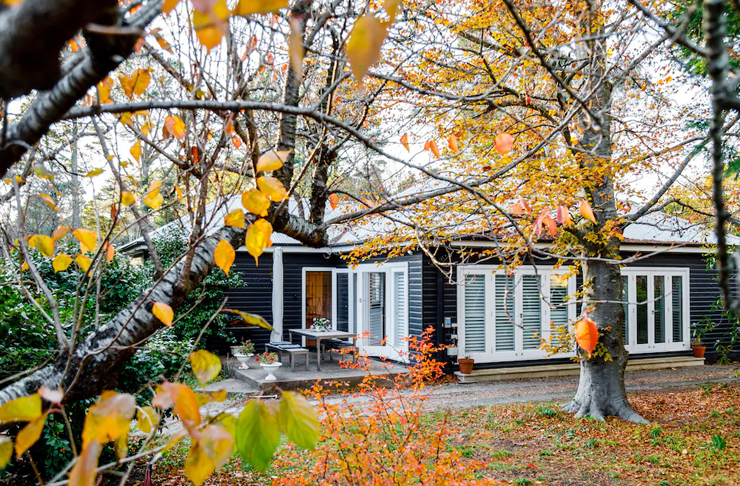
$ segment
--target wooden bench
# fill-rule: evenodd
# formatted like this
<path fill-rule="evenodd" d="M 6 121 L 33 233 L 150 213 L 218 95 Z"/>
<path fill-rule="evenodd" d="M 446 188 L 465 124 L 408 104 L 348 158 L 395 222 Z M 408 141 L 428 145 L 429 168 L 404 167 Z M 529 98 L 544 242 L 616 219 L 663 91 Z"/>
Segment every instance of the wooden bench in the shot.
<path fill-rule="evenodd" d="M 272 351 L 277 352 L 282 362 L 282 358 L 283 352 L 287 352 L 290 359 L 291 369 L 294 369 L 296 356 L 305 356 L 305 369 L 308 370 L 309 354 L 308 349 L 302 347 L 288 342 L 273 342 L 265 344 L 265 352 Z"/>

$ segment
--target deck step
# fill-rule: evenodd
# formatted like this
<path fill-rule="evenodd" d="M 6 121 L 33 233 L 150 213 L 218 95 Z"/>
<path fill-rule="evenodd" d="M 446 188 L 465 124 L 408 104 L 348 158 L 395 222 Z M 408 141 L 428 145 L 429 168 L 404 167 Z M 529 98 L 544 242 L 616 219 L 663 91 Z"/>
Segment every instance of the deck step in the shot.
<path fill-rule="evenodd" d="M 549 377 L 578 375 L 580 371 L 580 363 L 542 365 L 473 370 L 472 374 L 464 375 L 458 371 L 454 372 L 460 383 L 474 383 L 478 382 L 542 378 Z M 636 359 L 628 361 L 627 371 L 655 370 L 696 366 L 704 365 L 704 358 L 695 358 L 691 356 Z"/>

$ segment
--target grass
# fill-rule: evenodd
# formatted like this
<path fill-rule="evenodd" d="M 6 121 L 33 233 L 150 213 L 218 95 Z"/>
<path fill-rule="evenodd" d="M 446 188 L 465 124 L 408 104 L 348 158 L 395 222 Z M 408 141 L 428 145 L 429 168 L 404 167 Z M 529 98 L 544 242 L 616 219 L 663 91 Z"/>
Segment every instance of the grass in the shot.
<path fill-rule="evenodd" d="M 703 386 L 681 392 L 649 394 L 630 397 L 633 407 L 649 421 L 650 425 L 637 425 L 612 418 L 602 422 L 576 418 L 561 411 L 558 405 L 553 403 L 468 408 L 428 414 L 424 419 L 424 427 L 447 427 L 447 449 L 456 448 L 463 463 L 484 464 L 477 475 L 483 484 L 532 485 L 594 485 L 611 486 L 634 485 L 679 485 L 732 486 L 740 484 L 740 427 L 740 386 L 734 385 Z M 258 474 L 235 457 L 217 476 L 207 481 L 205 485 L 240 484 L 268 485 L 276 477 L 288 473 L 291 464 L 283 462 L 282 468 Z M 167 453 L 157 467 L 155 484 L 188 484 L 184 478 L 179 478 L 188 447 L 180 445 Z M 309 452 L 293 451 L 291 456 L 296 463 L 312 460 Z"/>

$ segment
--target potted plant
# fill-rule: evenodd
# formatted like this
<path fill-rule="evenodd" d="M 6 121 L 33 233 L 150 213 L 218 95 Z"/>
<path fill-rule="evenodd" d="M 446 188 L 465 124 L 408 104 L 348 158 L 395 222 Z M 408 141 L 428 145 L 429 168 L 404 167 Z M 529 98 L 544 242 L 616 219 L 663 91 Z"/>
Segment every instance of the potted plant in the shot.
<path fill-rule="evenodd" d="M 468 351 L 463 351 L 457 361 L 460 369 L 460 373 L 465 374 L 471 374 L 473 369 L 474 359 L 470 358 Z"/>
<path fill-rule="evenodd" d="M 255 348 L 254 343 L 248 340 L 237 346 L 232 346 L 232 353 L 237 359 L 241 365 L 239 369 L 249 369 L 248 363 L 254 355 Z"/>
<path fill-rule="evenodd" d="M 274 376 L 273 371 L 282 366 L 282 363 L 280 362 L 277 354 L 273 352 L 267 352 L 257 356 L 256 359 L 257 363 L 264 368 L 267 372 L 267 376 L 265 377 L 265 381 L 275 381 L 276 377 Z"/>
<path fill-rule="evenodd" d="M 702 343 L 702 339 L 707 332 L 711 332 L 716 326 L 716 323 L 711 320 L 708 316 L 704 316 L 701 322 L 695 325 L 692 332 L 692 341 L 691 345 L 694 357 L 703 359 L 706 351 L 706 346 Z"/>
<path fill-rule="evenodd" d="M 324 332 L 331 330 L 331 323 L 328 318 L 322 317 L 317 317 L 313 319 L 311 329 L 313 329 Z"/>

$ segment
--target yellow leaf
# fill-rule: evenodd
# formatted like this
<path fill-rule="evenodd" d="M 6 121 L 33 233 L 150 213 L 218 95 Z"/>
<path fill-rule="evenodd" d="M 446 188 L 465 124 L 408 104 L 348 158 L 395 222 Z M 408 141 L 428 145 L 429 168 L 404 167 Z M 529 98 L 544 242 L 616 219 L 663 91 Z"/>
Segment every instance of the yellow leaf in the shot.
<path fill-rule="evenodd" d="M 77 265 L 84 271 L 82 272 L 87 272 L 92 262 L 92 260 L 84 255 L 78 254 L 74 260 Z"/>
<path fill-rule="evenodd" d="M 27 424 L 18 434 L 16 438 L 15 448 L 16 454 L 18 457 L 22 456 L 25 452 L 37 442 L 41 434 L 48 415 L 48 413 L 46 413 Z"/>
<path fill-rule="evenodd" d="M 232 246 L 228 241 L 221 239 L 217 245 L 214 252 L 214 259 L 217 266 L 222 269 L 228 277 L 229 271 L 235 260 L 235 251 Z"/>
<path fill-rule="evenodd" d="M 140 95 L 144 93 L 150 82 L 150 72 L 146 69 L 137 69 L 132 76 L 133 80 L 133 85 L 132 89 L 133 95 Z"/>
<path fill-rule="evenodd" d="M 209 51 L 220 44 L 224 34 L 228 27 L 228 20 L 230 13 L 225 0 L 217 0 L 210 10 L 202 13 L 197 7 L 193 10 L 193 27 L 200 42 Z"/>
<path fill-rule="evenodd" d="M 165 121 L 165 127 L 169 134 L 178 139 L 184 138 L 186 134 L 186 128 L 185 124 L 182 119 L 177 116 L 168 116 Z"/>
<path fill-rule="evenodd" d="M 194 443 L 190 450 L 185 462 L 184 468 L 187 476 L 196 486 L 200 486 L 215 470 L 215 464 L 211 458 L 205 453 L 203 449 L 198 443 Z"/>
<path fill-rule="evenodd" d="M 204 385 L 217 377 L 221 370 L 222 365 L 219 357 L 205 350 L 198 350 L 190 355 L 189 358 L 193 372 L 200 383 Z"/>
<path fill-rule="evenodd" d="M 157 427 L 160 421 L 160 415 L 153 407 L 149 406 L 145 406 L 137 411 L 137 425 L 140 430 L 148 435 L 156 427 Z"/>
<path fill-rule="evenodd" d="M 0 435 L 0 469 L 4 469 L 9 462 L 12 456 L 13 448 L 13 441 L 6 435 Z"/>
<path fill-rule="evenodd" d="M 44 235 L 34 235 L 27 241 L 30 247 L 38 250 L 44 255 L 48 257 L 52 257 L 54 252 L 54 241 L 51 237 Z"/>
<path fill-rule="evenodd" d="M 135 161 L 139 162 L 140 160 L 142 148 L 141 147 L 141 140 L 136 140 L 138 141 L 134 144 L 133 144 L 130 150 L 130 153 L 135 160 Z"/>
<path fill-rule="evenodd" d="M 390 17 L 392 22 L 394 21 L 398 11 L 402 3 L 402 0 L 385 0 L 384 4 L 384 8 Z"/>
<path fill-rule="evenodd" d="M 263 219 L 258 219 L 248 228 L 245 244 L 248 251 L 256 260 L 263 252 L 265 248 L 271 245 L 272 226 L 269 222 Z"/>
<path fill-rule="evenodd" d="M 56 242 L 60 239 L 70 231 L 73 230 L 71 226 L 64 225 L 57 228 L 54 232 L 52 236 L 52 237 Z"/>
<path fill-rule="evenodd" d="M 0 407 L 0 423 L 17 422 L 29 422 L 36 419 L 42 415 L 41 398 L 38 392 L 34 394 L 17 398 L 6 403 Z"/>
<path fill-rule="evenodd" d="M 256 314 L 248 313 L 235 309 L 223 309 L 224 312 L 229 312 L 234 313 L 238 315 L 244 320 L 246 324 L 258 326 L 268 330 L 273 330 L 272 326 L 262 317 Z"/>
<path fill-rule="evenodd" d="M 152 406 L 162 409 L 166 409 L 174 406 L 173 412 L 179 416 L 188 431 L 201 423 L 198 400 L 196 395 L 191 389 L 184 385 L 176 383 L 166 382 L 157 388 L 157 392 L 152 402 Z"/>
<path fill-rule="evenodd" d="M 58 211 L 59 209 L 55 202 L 49 195 L 42 193 L 38 195 L 49 207 L 55 211 Z"/>
<path fill-rule="evenodd" d="M 353 74 L 358 83 L 362 85 L 362 81 L 370 66 L 380 59 L 381 48 L 387 33 L 386 29 L 376 17 L 371 15 L 366 15 L 359 19 L 356 23 L 350 39 L 347 44 L 346 50 Z"/>
<path fill-rule="evenodd" d="M 125 191 L 124 190 L 121 194 L 121 204 L 126 205 L 124 206 L 129 206 L 135 202 L 135 198 L 132 193 Z"/>
<path fill-rule="evenodd" d="M 83 448 L 94 441 L 104 444 L 116 440 L 122 436 L 127 436 L 130 429 L 130 422 L 133 418 L 136 411 L 136 400 L 132 395 L 110 391 L 105 391 L 97 402 L 91 406 L 86 415 L 82 435 Z"/>
<path fill-rule="evenodd" d="M 176 195 L 179 201 L 182 202 L 184 201 L 184 198 L 182 190 L 178 187 L 180 186 L 175 186 L 175 189 Z"/>
<path fill-rule="evenodd" d="M 97 233 L 93 231 L 82 228 L 77 228 L 73 233 L 74 237 L 79 240 L 81 252 L 84 253 L 89 251 L 94 252 L 97 246 Z"/>
<path fill-rule="evenodd" d="M 288 0 L 239 0 L 239 2 L 232 12 L 236 15 L 245 16 L 253 14 L 262 14 L 276 11 L 281 8 L 288 8 Z"/>
<path fill-rule="evenodd" d="M 229 226 L 240 228 L 245 228 L 245 216 L 243 210 L 237 209 L 232 211 L 224 217 L 224 225 Z"/>
<path fill-rule="evenodd" d="M 160 192 L 161 181 L 155 181 L 151 183 L 143 200 L 144 204 L 149 207 L 156 210 L 164 203 L 164 199 Z"/>
<path fill-rule="evenodd" d="M 267 216 L 270 205 L 270 200 L 264 193 L 256 189 L 255 189 L 242 193 L 242 203 L 245 209 L 251 213 L 261 216 Z"/>
<path fill-rule="evenodd" d="M 214 463 L 217 469 L 224 465 L 230 458 L 234 450 L 234 441 L 233 437 L 226 428 L 220 425 L 213 424 L 207 426 L 202 430 L 201 435 L 200 444 L 206 454 Z"/>
<path fill-rule="evenodd" d="M 580 203 L 580 214 L 586 219 L 590 220 L 593 224 L 597 224 L 597 221 L 590 205 L 587 201 L 583 200 Z"/>
<path fill-rule="evenodd" d="M 53 259 L 52 263 L 55 273 L 66 270 L 72 262 L 72 258 L 65 254 L 59 254 Z"/>
<path fill-rule="evenodd" d="M 171 326 L 173 321 L 174 313 L 172 309 L 169 305 L 160 302 L 156 302 L 153 306 L 152 311 L 153 315 L 158 318 L 161 322 L 167 326 Z"/>
<path fill-rule="evenodd" d="M 400 141 L 402 145 L 407 151 L 408 152 L 410 152 L 410 148 L 408 140 L 408 136 L 405 132 L 401 137 Z"/>
<path fill-rule="evenodd" d="M 279 202 L 286 198 L 287 198 L 287 191 L 281 182 L 277 178 L 268 176 L 262 176 L 257 179 L 257 183 L 259 190 L 263 192 L 269 199 L 275 202 Z"/>
<path fill-rule="evenodd" d="M 281 151 L 269 150 L 261 156 L 258 160 L 256 168 L 258 172 L 261 171 L 274 171 L 281 168 L 290 153 L 290 150 L 286 151 Z"/>
<path fill-rule="evenodd" d="M 103 173 L 103 169 L 99 168 L 97 168 L 95 169 L 90 171 L 84 176 L 90 178 L 94 177 Z"/>
<path fill-rule="evenodd" d="M 180 1 L 181 0 L 165 0 L 162 9 L 163 13 L 167 14 L 171 12 L 176 6 Z"/>
<path fill-rule="evenodd" d="M 72 469 L 69 476 L 69 486 L 95 486 L 96 472 L 99 456 L 102 450 L 101 444 L 97 441 L 93 441 L 83 448 L 82 453 Z"/>
<path fill-rule="evenodd" d="M 131 113 L 122 113 L 118 118 L 118 121 L 122 124 L 124 125 L 133 126 L 133 122 L 131 117 Z"/>

